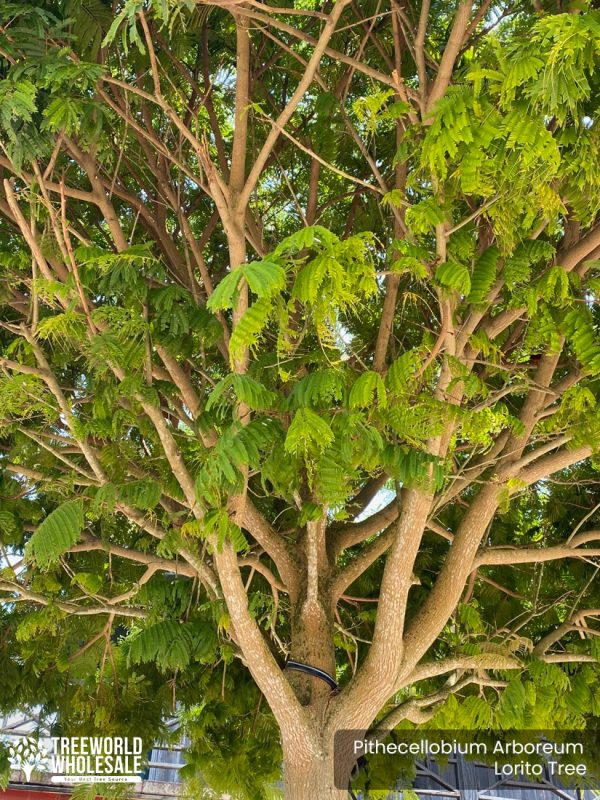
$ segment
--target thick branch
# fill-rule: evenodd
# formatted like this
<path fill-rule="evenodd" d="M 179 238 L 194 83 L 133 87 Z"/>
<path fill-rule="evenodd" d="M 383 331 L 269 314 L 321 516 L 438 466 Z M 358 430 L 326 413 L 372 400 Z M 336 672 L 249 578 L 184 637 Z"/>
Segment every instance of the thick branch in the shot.
<path fill-rule="evenodd" d="M 542 638 L 535 646 L 533 650 L 533 655 L 538 656 L 545 654 L 548 649 L 554 644 L 558 642 L 564 635 L 572 630 L 585 621 L 587 617 L 600 617 L 600 609 L 596 608 L 590 608 L 588 609 L 582 609 L 573 613 L 568 619 L 554 630 Z"/>
<path fill-rule="evenodd" d="M 241 522 L 242 526 L 252 535 L 255 540 L 274 562 L 281 578 L 289 593 L 293 595 L 297 591 L 299 578 L 298 566 L 294 561 L 285 541 L 282 537 L 268 522 L 247 496 L 244 506 L 244 513 Z"/>
<path fill-rule="evenodd" d="M 269 704 L 283 731 L 294 731 L 303 736 L 305 742 L 311 741 L 311 727 L 306 711 L 299 703 L 293 690 L 273 656 L 259 628 L 248 607 L 248 598 L 241 577 L 236 554 L 230 544 L 226 542 L 221 545 L 214 541 L 214 558 L 235 633 L 236 640 L 253 677 Z"/>
<path fill-rule="evenodd" d="M 349 586 L 363 574 L 378 558 L 384 554 L 391 545 L 396 535 L 395 527 L 393 525 L 384 532 L 380 534 L 377 538 L 358 553 L 336 576 L 333 581 L 331 590 L 333 602 L 336 602 Z"/>
<path fill-rule="evenodd" d="M 538 460 L 530 467 L 521 471 L 516 477 L 525 484 L 531 485 L 542 479 L 547 477 L 556 472 L 560 471 L 588 458 L 592 455 L 592 447 L 586 445 L 570 450 L 563 450 Z"/>
<path fill-rule="evenodd" d="M 346 525 L 336 531 L 334 547 L 336 553 L 360 543 L 383 530 L 395 520 L 397 519 L 399 512 L 397 498 L 393 498 L 387 505 L 364 520 Z"/>
<path fill-rule="evenodd" d="M 474 562 L 474 569 L 484 566 L 495 566 L 544 562 L 569 558 L 587 558 L 600 556 L 600 549 L 583 549 L 572 544 L 567 545 L 559 545 L 543 548 L 523 548 L 509 547 L 487 548 L 480 551 Z M 600 531 L 598 531 L 595 540 L 600 542 Z"/>
<path fill-rule="evenodd" d="M 403 637 L 407 598 L 413 582 L 413 568 L 431 507 L 432 497 L 417 490 L 403 490 L 399 517 L 394 527 L 395 538 L 389 550 L 381 584 L 373 642 L 363 665 L 344 693 L 346 702 L 332 719 L 332 724 L 341 723 L 344 727 L 357 728 L 367 725 L 383 704 L 391 695 L 398 678 L 403 657 Z"/>
<path fill-rule="evenodd" d="M 88 539 L 83 542 L 75 545 L 68 549 L 67 553 L 77 553 L 95 551 L 103 551 L 107 553 L 133 562 L 147 565 L 163 571 L 169 572 L 188 577 L 196 577 L 196 571 L 189 565 L 179 561 L 162 558 L 154 554 L 123 547 L 97 539 Z"/>
<path fill-rule="evenodd" d="M 508 682 L 495 680 L 478 675 L 467 675 L 454 683 L 446 686 L 433 694 L 412 699 L 391 710 L 379 721 L 374 725 L 377 732 L 383 731 L 388 732 L 394 729 L 402 720 L 407 719 L 415 723 L 421 723 L 430 720 L 435 712 L 431 707 L 442 703 L 452 695 L 457 693 L 468 686 L 475 684 L 481 686 L 490 686 L 494 688 L 505 688 Z"/>
<path fill-rule="evenodd" d="M 472 7 L 472 0 L 463 0 L 458 7 L 450 35 L 446 44 L 442 58 L 436 78 L 428 97 L 426 111 L 430 114 L 434 105 L 444 94 L 450 82 L 455 63 L 463 43 Z"/>

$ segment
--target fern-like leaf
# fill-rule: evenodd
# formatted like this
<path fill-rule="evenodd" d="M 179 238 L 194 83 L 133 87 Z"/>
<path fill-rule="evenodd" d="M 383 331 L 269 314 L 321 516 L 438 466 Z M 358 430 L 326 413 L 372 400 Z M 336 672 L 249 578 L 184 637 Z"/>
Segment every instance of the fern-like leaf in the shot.
<path fill-rule="evenodd" d="M 322 451 L 333 441 L 334 435 L 328 423 L 320 416 L 308 408 L 304 408 L 297 411 L 288 430 L 285 442 L 285 449 L 288 453 L 297 454 L 309 454 Z"/>
<path fill-rule="evenodd" d="M 234 329 L 230 341 L 230 354 L 232 361 L 239 357 L 246 348 L 251 348 L 256 345 L 262 332 L 266 325 L 272 310 L 272 305 L 269 297 L 262 297 L 250 306 L 243 315 Z"/>
<path fill-rule="evenodd" d="M 421 356 L 422 352 L 420 348 L 413 348 L 400 355 L 391 365 L 386 376 L 386 384 L 389 389 L 396 394 L 403 394 L 410 391 L 413 385 L 421 363 Z"/>
<path fill-rule="evenodd" d="M 496 268 L 499 256 L 499 250 L 495 247 L 489 247 L 484 251 L 475 264 L 471 278 L 471 289 L 468 299 L 472 304 L 484 304 L 489 293 L 494 283 L 496 275 Z"/>
<path fill-rule="evenodd" d="M 78 541 L 81 532 L 84 526 L 83 502 L 79 500 L 65 502 L 51 512 L 35 531 L 28 543 L 26 550 L 28 557 L 32 558 L 41 566 L 46 566 L 54 562 L 74 544 Z"/>
<path fill-rule="evenodd" d="M 366 371 L 360 375 L 354 383 L 350 392 L 349 401 L 350 408 L 367 408 L 371 407 L 376 403 L 378 407 L 383 408 L 387 407 L 387 396 L 384 383 L 380 375 L 373 371 Z"/>
<path fill-rule="evenodd" d="M 468 270 L 465 266 L 453 261 L 448 261 L 439 265 L 436 271 L 435 276 L 436 280 L 440 286 L 448 290 L 456 291 L 462 295 L 468 295 L 471 288 L 471 279 Z"/>

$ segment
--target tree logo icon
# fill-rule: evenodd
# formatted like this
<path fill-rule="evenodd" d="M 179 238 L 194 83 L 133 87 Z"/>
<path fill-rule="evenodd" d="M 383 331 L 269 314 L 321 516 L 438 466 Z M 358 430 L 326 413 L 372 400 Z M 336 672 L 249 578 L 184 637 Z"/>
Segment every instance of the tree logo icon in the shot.
<path fill-rule="evenodd" d="M 17 743 L 11 744 L 8 749 L 9 762 L 12 769 L 24 771 L 26 781 L 30 781 L 32 772 L 36 769 L 40 771 L 47 769 L 48 765 L 48 752 L 40 742 L 32 737 L 25 737 Z"/>

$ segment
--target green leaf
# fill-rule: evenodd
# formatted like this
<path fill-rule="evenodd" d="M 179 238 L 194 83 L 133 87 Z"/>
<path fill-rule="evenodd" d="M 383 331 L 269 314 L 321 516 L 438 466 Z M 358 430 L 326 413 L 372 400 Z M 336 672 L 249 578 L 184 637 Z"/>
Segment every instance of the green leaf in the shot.
<path fill-rule="evenodd" d="M 461 622 L 468 631 L 475 633 L 481 633 L 485 630 L 485 625 L 478 610 L 472 603 L 468 604 L 461 603 L 458 607 L 459 618 Z"/>
<path fill-rule="evenodd" d="M 96 573 L 84 572 L 78 572 L 73 575 L 72 579 L 72 583 L 77 584 L 87 592 L 93 595 L 97 593 L 102 584 L 102 577 Z"/>
<path fill-rule="evenodd" d="M 486 249 L 479 258 L 475 264 L 471 278 L 471 289 L 468 297 L 468 301 L 476 305 L 485 303 L 496 278 L 496 268 L 499 256 L 499 252 L 497 248 L 492 246 Z"/>
<path fill-rule="evenodd" d="M 271 408 L 276 404 L 277 396 L 251 377 L 247 375 L 231 374 L 220 380 L 211 393 L 206 404 L 206 410 L 209 411 L 218 406 L 224 406 L 227 402 L 227 390 L 232 388 L 237 402 L 245 403 L 253 410 L 265 410 Z"/>
<path fill-rule="evenodd" d="M 361 374 L 354 383 L 350 392 L 349 399 L 349 404 L 350 408 L 367 408 L 371 407 L 376 403 L 377 407 L 384 408 L 387 406 L 387 396 L 384 383 L 380 375 L 373 371 L 368 371 Z"/>
<path fill-rule="evenodd" d="M 212 511 L 207 514 L 204 521 L 204 537 L 216 536 L 216 547 L 221 550 L 226 541 L 230 543 L 236 553 L 242 553 L 248 551 L 248 542 L 240 527 L 233 522 L 225 509 L 221 508 Z"/>
<path fill-rule="evenodd" d="M 305 376 L 295 385 L 289 398 L 288 405 L 292 408 L 297 408 L 309 406 L 326 408 L 342 400 L 346 376 L 344 371 L 340 369 L 329 368 L 313 372 Z"/>
<path fill-rule="evenodd" d="M 118 487 L 120 498 L 129 505 L 145 510 L 152 510 L 159 503 L 161 495 L 161 486 L 157 481 L 151 480 L 144 479 L 127 482 L 128 483 Z"/>
<path fill-rule="evenodd" d="M 276 257 L 285 256 L 302 251 L 308 248 L 319 247 L 331 247 L 340 241 L 338 237 L 333 233 L 322 226 L 316 225 L 305 227 L 287 237 L 278 245 L 273 254 Z"/>
<path fill-rule="evenodd" d="M 267 323 L 272 310 L 272 305 L 269 297 L 263 296 L 251 305 L 245 312 L 235 327 L 231 336 L 229 349 L 232 361 L 239 357 L 247 348 L 251 349 L 257 344 L 261 334 Z"/>
<path fill-rule="evenodd" d="M 386 384 L 391 391 L 397 394 L 403 394 L 411 391 L 415 382 L 415 378 L 421 365 L 422 357 L 422 349 L 417 347 L 407 351 L 393 361 L 386 375 Z"/>
<path fill-rule="evenodd" d="M 542 298 L 559 306 L 564 305 L 564 301 L 569 297 L 570 293 L 569 275 L 561 266 L 551 266 L 544 274 L 538 283 L 538 287 Z"/>
<path fill-rule="evenodd" d="M 234 307 L 239 290 L 239 283 L 242 277 L 241 269 L 236 269 L 225 276 L 217 285 L 207 302 L 207 307 L 214 312 Z"/>
<path fill-rule="evenodd" d="M 205 623 L 199 622 L 180 624 L 172 620 L 164 620 L 146 627 L 124 641 L 131 662 L 137 664 L 154 661 L 162 671 L 186 668 L 193 659 L 207 663 L 214 658 L 216 647 L 216 637 L 212 628 Z"/>
<path fill-rule="evenodd" d="M 322 254 L 310 261 L 298 274 L 292 292 L 292 296 L 304 303 L 315 303 L 319 295 L 319 291 L 328 272 L 334 271 L 338 271 L 340 268 L 339 262 L 330 254 Z"/>
<path fill-rule="evenodd" d="M 495 709 L 495 714 L 496 722 L 500 728 L 505 730 L 518 727 L 522 722 L 525 713 L 527 700 L 527 693 L 520 677 L 516 676 L 511 679 L 501 695 Z"/>
<path fill-rule="evenodd" d="M 443 287 L 457 292 L 462 295 L 468 295 L 471 289 L 471 278 L 468 270 L 465 266 L 453 261 L 448 261 L 439 265 L 435 274 L 436 281 Z"/>
<path fill-rule="evenodd" d="M 554 254 L 555 249 L 550 243 L 540 240 L 529 240 L 520 244 L 509 258 L 506 259 L 504 266 L 504 274 L 507 285 L 509 289 L 513 289 L 517 285 L 526 283 L 530 277 L 533 265 L 548 261 Z"/>
<path fill-rule="evenodd" d="M 564 318 L 564 329 L 581 364 L 595 375 L 600 372 L 600 338 L 597 334 L 591 312 L 587 307 L 580 305 L 567 313 Z"/>
<path fill-rule="evenodd" d="M 321 452 L 334 440 L 334 434 L 327 422 L 321 417 L 310 409 L 304 408 L 297 411 L 288 430 L 284 445 L 287 452 L 293 454 L 302 454 L 306 455 L 317 452 Z"/>
<path fill-rule="evenodd" d="M 48 105 L 44 111 L 44 127 L 53 132 L 63 131 L 69 135 L 78 129 L 81 123 L 82 107 L 82 103 L 68 97 L 54 98 Z"/>
<path fill-rule="evenodd" d="M 381 201 L 383 205 L 392 205 L 396 207 L 399 207 L 403 205 L 407 205 L 404 193 L 401 189 L 394 189 L 384 194 Z"/>
<path fill-rule="evenodd" d="M 285 271 L 282 266 L 274 262 L 266 261 L 251 262 L 245 265 L 240 269 L 246 279 L 251 290 L 259 297 L 270 297 L 282 291 L 285 286 L 286 276 Z"/>
<path fill-rule="evenodd" d="M 41 566 L 46 566 L 54 562 L 73 545 L 77 542 L 85 524 L 82 500 L 73 500 L 65 502 L 49 514 L 36 530 L 29 541 L 26 550 L 28 557 L 34 560 Z"/>
<path fill-rule="evenodd" d="M 428 198 L 412 206 L 406 211 L 406 222 L 412 232 L 417 233 L 427 233 L 433 230 L 435 226 L 444 222 L 445 216 L 443 209 L 437 204 L 433 198 Z"/>

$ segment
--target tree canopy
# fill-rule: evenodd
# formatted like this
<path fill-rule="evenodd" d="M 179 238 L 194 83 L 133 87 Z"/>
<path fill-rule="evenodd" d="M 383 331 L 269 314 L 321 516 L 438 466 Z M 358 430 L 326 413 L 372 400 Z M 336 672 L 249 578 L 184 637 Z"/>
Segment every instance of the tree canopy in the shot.
<path fill-rule="evenodd" d="M 283 764 L 286 800 L 346 797 L 332 785 L 334 731 L 406 724 L 463 727 L 580 727 L 599 709 L 598 452 L 600 445 L 600 143 L 598 129 L 600 15 L 585 1 L 422 0 L 294 2 L 160 0 L 3 2 L 0 23 L 0 305 L 0 711 L 34 707 L 57 717 L 56 730 L 159 736 L 166 716 L 177 715 L 191 738 L 187 772 L 242 798 L 267 798 Z M 324 671 L 340 686 L 338 694 L 318 678 L 283 668 L 286 658 Z"/>

